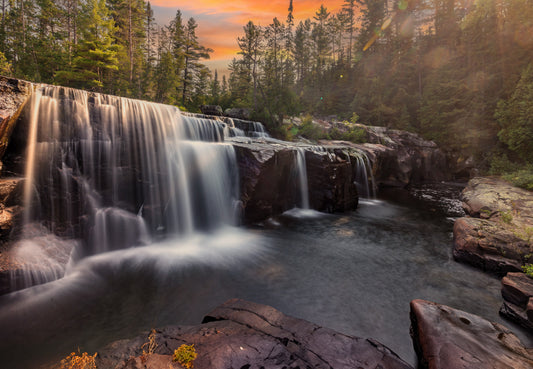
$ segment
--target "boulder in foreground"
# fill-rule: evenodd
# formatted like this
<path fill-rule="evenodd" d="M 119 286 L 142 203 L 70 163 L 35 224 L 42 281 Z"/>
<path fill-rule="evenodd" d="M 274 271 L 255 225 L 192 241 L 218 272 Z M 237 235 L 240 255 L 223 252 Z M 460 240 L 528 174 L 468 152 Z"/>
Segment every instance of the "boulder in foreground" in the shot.
<path fill-rule="evenodd" d="M 533 279 L 522 273 L 508 273 L 502 280 L 502 296 L 504 300 L 503 304 L 500 310 L 500 314 L 509 319 L 523 326 L 533 332 Z"/>
<path fill-rule="evenodd" d="M 411 305 L 411 333 L 414 346 L 418 356 L 421 368 L 436 369 L 478 369 L 482 368 L 501 369 L 520 369 L 533 368 L 533 350 L 525 348 L 517 337 L 505 327 L 472 314 L 446 306 L 423 300 L 412 300 Z"/>
<path fill-rule="evenodd" d="M 148 334 L 134 339 L 114 342 L 101 351 L 97 360 L 98 367 L 113 368 L 157 368 L 180 367 L 172 362 L 172 353 L 183 344 L 193 344 L 198 355 L 194 362 L 194 369 L 259 368 L 358 368 L 381 369 L 396 368 L 412 368 L 384 345 L 372 340 L 348 336 L 303 320 L 287 316 L 271 307 L 236 299 L 232 299 L 217 308 L 205 317 L 202 325 L 184 327 L 180 326 L 168 327 L 156 331 L 155 340 L 157 346 L 152 354 L 143 355 L 142 345 L 148 341 Z"/>

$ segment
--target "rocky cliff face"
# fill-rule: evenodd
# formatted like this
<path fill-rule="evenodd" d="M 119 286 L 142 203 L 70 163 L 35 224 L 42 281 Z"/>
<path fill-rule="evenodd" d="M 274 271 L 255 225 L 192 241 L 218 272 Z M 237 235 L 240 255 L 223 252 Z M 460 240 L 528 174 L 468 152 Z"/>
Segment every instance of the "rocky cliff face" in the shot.
<path fill-rule="evenodd" d="M 367 142 L 363 144 L 354 144 L 343 141 L 324 141 L 320 144 L 329 145 L 333 144 L 356 148 L 366 153 L 372 164 L 374 179 L 377 187 L 405 187 L 412 184 L 419 184 L 427 182 L 437 182 L 452 179 L 448 166 L 446 155 L 437 146 L 434 142 L 425 140 L 416 134 L 404 131 L 394 130 L 383 127 L 378 127 L 359 125 L 357 126 L 366 131 Z"/>
<path fill-rule="evenodd" d="M 352 163 L 338 155 L 334 151 L 320 150 L 311 146 L 293 145 L 288 142 L 246 141 L 232 141 L 233 145 L 236 150 L 240 176 L 241 193 L 244 215 L 243 220 L 248 223 L 260 221 L 272 216 L 278 215 L 289 209 L 300 206 L 301 189 L 298 182 L 297 163 L 298 148 L 304 151 L 308 185 L 309 203 L 312 209 L 329 212 L 354 210 L 357 206 L 358 200 L 357 188 L 355 182 L 355 170 Z"/>
<path fill-rule="evenodd" d="M 16 123 L 27 101 L 33 90 L 33 86 L 31 83 L 24 81 L 0 76 L 0 159 L 4 156 L 12 133 Z"/>

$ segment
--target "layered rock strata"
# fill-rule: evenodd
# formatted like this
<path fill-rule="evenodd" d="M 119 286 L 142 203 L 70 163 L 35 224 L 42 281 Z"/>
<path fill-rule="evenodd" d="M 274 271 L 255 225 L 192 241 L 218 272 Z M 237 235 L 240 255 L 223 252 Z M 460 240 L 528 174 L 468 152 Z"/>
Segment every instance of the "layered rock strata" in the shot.
<path fill-rule="evenodd" d="M 527 263 L 533 251 L 533 193 L 513 186 L 502 180 L 495 178 L 478 178 L 471 179 L 462 194 L 463 207 L 469 217 L 461 218 L 456 221 L 454 227 L 454 256 L 456 260 L 468 263 L 486 271 L 503 275 L 510 271 L 520 271 L 522 264 Z"/>
<path fill-rule="evenodd" d="M 446 306 L 423 300 L 412 300 L 411 305 L 411 333 L 415 349 L 419 358 L 420 367 L 430 369 L 478 369 L 482 368 L 503 369 L 524 369 L 533 367 L 533 350 L 524 347 L 518 338 L 510 331 L 501 325 L 486 320 L 478 316 Z"/>
<path fill-rule="evenodd" d="M 173 352 L 183 344 L 193 344 L 198 356 L 193 363 L 195 369 L 258 368 L 331 368 L 406 369 L 411 367 L 385 346 L 373 340 L 348 336 L 303 320 L 288 316 L 271 307 L 233 298 L 207 315 L 201 325 L 184 327 L 177 326 L 156 330 L 155 339 L 156 347 L 152 353 L 147 353 L 148 334 L 131 340 L 119 341 L 112 343 L 99 353 L 97 360 L 98 367 L 113 368 L 145 368 L 180 367 L 172 359 Z"/>

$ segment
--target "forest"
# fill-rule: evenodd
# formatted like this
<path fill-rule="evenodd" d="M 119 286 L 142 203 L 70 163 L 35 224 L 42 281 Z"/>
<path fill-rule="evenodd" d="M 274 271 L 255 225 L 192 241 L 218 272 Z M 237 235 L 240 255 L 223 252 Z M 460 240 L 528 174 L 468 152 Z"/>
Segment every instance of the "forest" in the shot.
<path fill-rule="evenodd" d="M 241 107 L 250 109 L 253 119 L 264 122 L 275 136 L 290 139 L 298 130 L 282 123 L 286 117 L 302 115 L 330 118 L 412 131 L 434 141 L 461 160 L 472 159 L 481 167 L 495 173 L 528 167 L 533 159 L 533 2 L 528 0 L 345 0 L 341 10 L 333 14 L 323 4 L 310 19 L 295 21 L 293 0 L 287 2 L 287 13 L 273 19 L 270 25 L 260 26 L 249 20 L 237 41 L 239 52 L 229 65 L 230 75 L 222 78 L 202 64 L 212 50 L 201 45 L 196 34 L 198 25 L 193 17 L 186 21 L 179 10 L 168 26 L 155 23 L 150 3 L 142 0 L 2 0 L 0 32 L 0 73 L 37 82 L 69 86 L 174 105 L 196 112 L 201 104 L 217 104 L 223 107 Z"/>

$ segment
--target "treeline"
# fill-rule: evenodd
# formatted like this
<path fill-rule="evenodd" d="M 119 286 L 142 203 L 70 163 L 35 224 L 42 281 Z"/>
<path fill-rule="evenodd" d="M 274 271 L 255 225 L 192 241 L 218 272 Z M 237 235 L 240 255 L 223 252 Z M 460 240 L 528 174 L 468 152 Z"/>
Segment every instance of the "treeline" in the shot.
<path fill-rule="evenodd" d="M 241 56 L 232 61 L 227 93 L 216 100 L 222 103 L 249 107 L 275 130 L 284 131 L 280 124 L 284 116 L 305 112 L 323 116 L 335 115 L 342 119 L 349 119 L 355 111 L 362 123 L 412 130 L 437 141 L 444 148 L 488 165 L 493 158 L 506 154 L 516 161 L 533 161 L 533 84 L 532 67 L 527 65 L 533 60 L 533 1 L 526 0 L 345 0 L 342 10 L 334 14 L 322 5 L 312 18 L 294 23 L 292 0 L 285 19 L 281 21 L 276 18 L 269 26 L 260 26 L 248 21 L 238 42 Z"/>
<path fill-rule="evenodd" d="M 119 95 L 190 107 L 205 103 L 211 73 L 199 60 L 209 58 L 210 49 L 200 45 L 196 35 L 197 24 L 193 18 L 184 21 L 179 11 L 169 25 L 161 27 L 155 24 L 150 3 L 142 0 L 0 0 L 1 11 L 0 34 L 0 73 L 6 74 L 38 82 L 68 86 Z"/>

